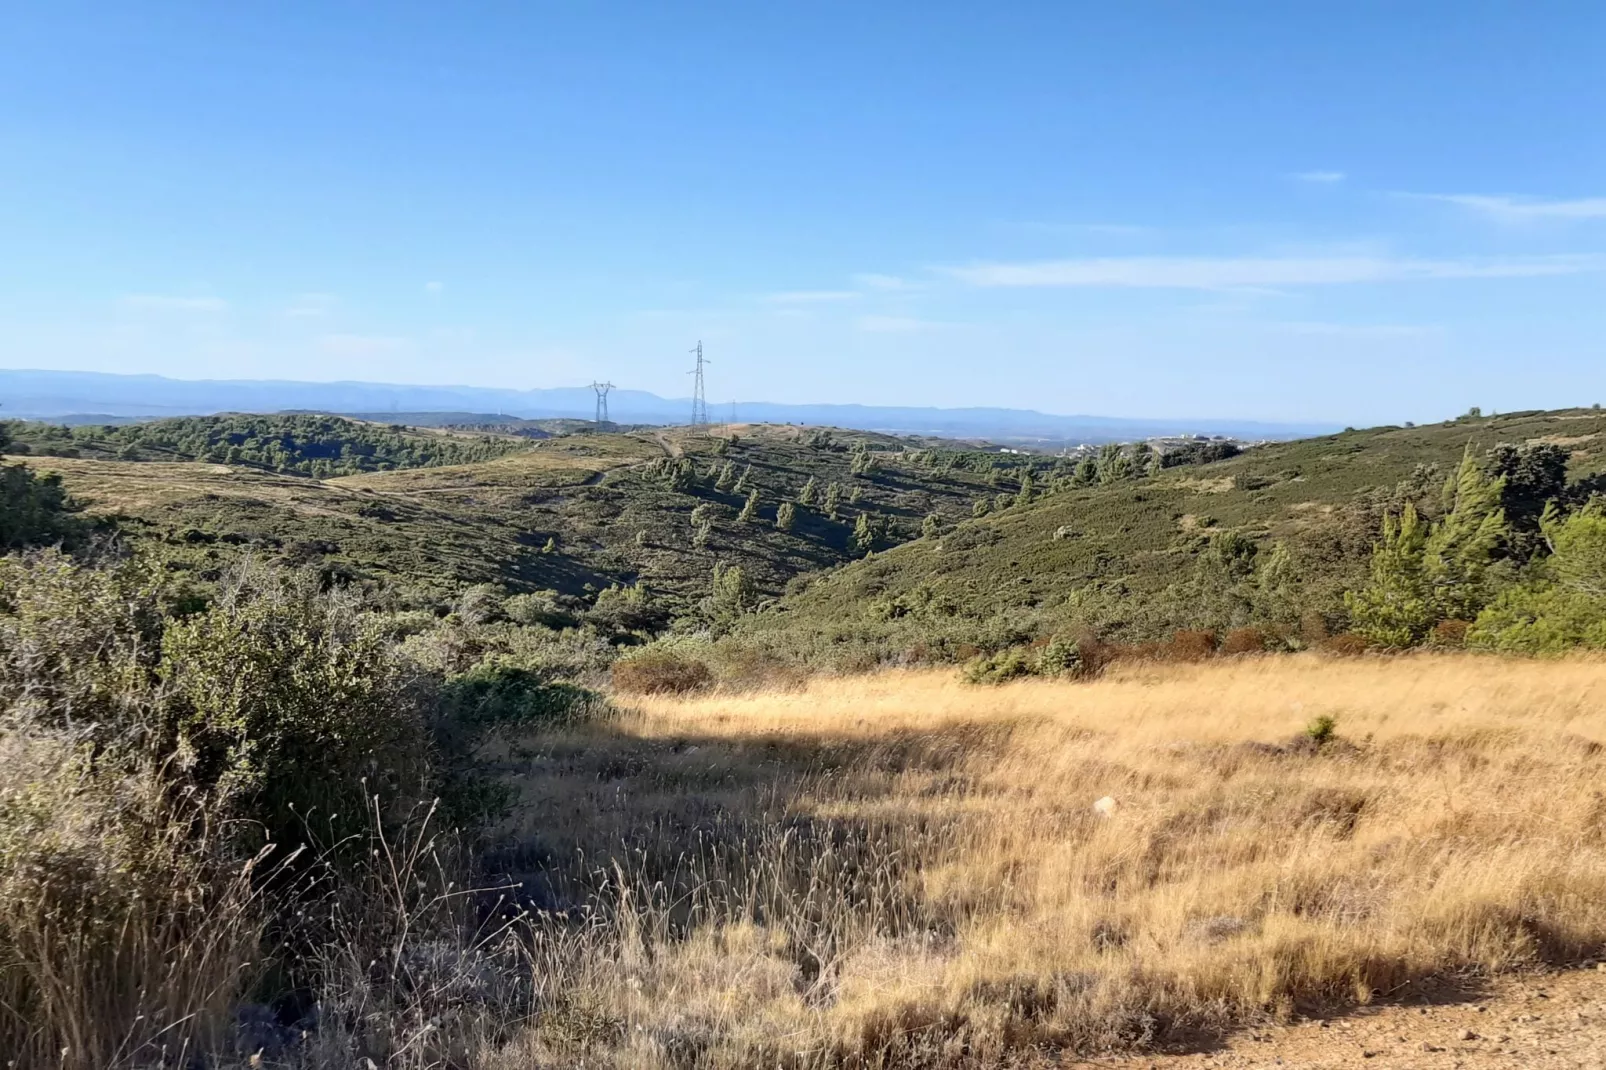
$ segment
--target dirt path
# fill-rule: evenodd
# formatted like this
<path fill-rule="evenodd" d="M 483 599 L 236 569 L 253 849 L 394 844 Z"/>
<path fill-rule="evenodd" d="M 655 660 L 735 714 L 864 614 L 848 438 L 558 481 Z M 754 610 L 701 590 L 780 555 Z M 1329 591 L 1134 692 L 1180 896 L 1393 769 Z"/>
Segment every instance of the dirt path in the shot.
<path fill-rule="evenodd" d="M 677 444 L 671 441 L 661 432 L 654 431 L 653 437 L 657 443 L 669 458 L 680 458 L 683 454 L 683 449 Z"/>
<path fill-rule="evenodd" d="M 1606 1070 L 1606 963 L 1598 968 L 1501 980 L 1477 996 L 1384 1005 L 1339 1018 L 1251 1030 L 1230 1039 L 1216 1050 L 1186 1055 L 1109 1058 L 1065 1065 L 1176 1070 L 1186 1067 L 1284 1067 L 1311 1070 L 1406 1068 L 1425 1070 L 1480 1070 L 1484 1068 L 1584 1068 Z"/>

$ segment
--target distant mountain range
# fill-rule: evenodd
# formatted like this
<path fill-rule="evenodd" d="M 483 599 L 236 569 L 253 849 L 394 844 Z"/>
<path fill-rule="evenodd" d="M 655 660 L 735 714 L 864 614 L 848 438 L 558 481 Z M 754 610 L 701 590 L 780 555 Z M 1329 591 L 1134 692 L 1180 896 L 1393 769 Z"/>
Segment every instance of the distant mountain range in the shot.
<path fill-rule="evenodd" d="M 182 380 L 150 375 L 0 369 L 0 417 L 107 422 L 223 412 L 321 411 L 335 413 L 472 413 L 528 419 L 593 417 L 595 396 L 588 386 L 522 390 L 458 386 L 426 386 L 356 382 L 323 383 L 269 380 Z M 1244 439 L 1289 439 L 1338 430 L 1330 425 L 1214 419 L 1136 419 L 1049 414 L 1028 410 L 738 402 L 734 411 L 738 421 L 838 426 L 871 431 L 1042 444 L 1116 441 L 1179 434 L 1224 435 Z M 615 423 L 677 424 L 689 421 L 690 399 L 667 399 L 644 391 L 614 390 L 609 396 L 609 415 Z M 730 413 L 729 405 L 718 405 L 712 415 L 722 422 Z"/>

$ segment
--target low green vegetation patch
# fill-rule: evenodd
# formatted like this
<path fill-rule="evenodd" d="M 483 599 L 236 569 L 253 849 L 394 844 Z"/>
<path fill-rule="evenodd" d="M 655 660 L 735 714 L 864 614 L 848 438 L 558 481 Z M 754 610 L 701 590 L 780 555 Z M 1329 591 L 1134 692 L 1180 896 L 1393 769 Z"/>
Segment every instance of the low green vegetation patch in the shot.
<path fill-rule="evenodd" d="M 525 448 L 527 443 L 504 435 L 427 432 L 398 425 L 378 425 L 334 416 L 232 414 L 176 418 L 122 425 L 81 425 L 72 427 L 30 422 L 11 422 L 7 428 L 15 441 L 12 450 L 50 456 L 130 460 L 186 460 L 245 466 L 274 472 L 323 478 L 386 470 L 466 464 L 491 459 Z"/>

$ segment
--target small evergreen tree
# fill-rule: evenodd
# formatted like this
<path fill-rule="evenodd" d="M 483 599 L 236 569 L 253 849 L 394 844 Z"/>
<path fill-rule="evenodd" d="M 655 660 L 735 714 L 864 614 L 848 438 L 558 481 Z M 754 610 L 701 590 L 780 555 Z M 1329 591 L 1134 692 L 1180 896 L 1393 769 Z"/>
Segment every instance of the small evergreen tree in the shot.
<path fill-rule="evenodd" d="M 973 503 L 971 513 L 972 517 L 977 518 L 983 517 L 990 511 L 991 505 L 989 500 L 984 497 L 976 499 Z"/>
<path fill-rule="evenodd" d="M 818 483 L 815 477 L 810 476 L 800 490 L 797 501 L 803 506 L 810 507 L 815 505 L 818 495 Z"/>
<path fill-rule="evenodd" d="M 1033 499 L 1034 483 L 1032 470 L 1029 466 L 1021 470 L 1019 489 L 1015 500 L 1018 505 L 1028 505 Z"/>
<path fill-rule="evenodd" d="M 744 614 L 750 612 L 756 602 L 756 590 L 752 582 L 738 566 L 728 566 L 717 562 L 713 570 L 710 596 L 704 601 L 704 612 L 717 632 L 727 630 Z"/>
<path fill-rule="evenodd" d="M 722 465 L 714 487 L 721 492 L 729 492 L 734 485 L 736 477 L 733 462 L 727 461 Z"/>
<path fill-rule="evenodd" d="M 1355 631 L 1384 646 L 1405 647 L 1420 641 L 1439 618 L 1435 612 L 1424 562 L 1429 530 L 1413 505 L 1407 504 L 1400 516 L 1384 515 L 1381 541 L 1374 546 L 1368 583 L 1360 592 L 1345 592 L 1345 602 Z"/>
<path fill-rule="evenodd" d="M 755 488 L 750 492 L 738 519 L 744 522 L 755 522 L 759 519 L 760 499 L 760 492 Z"/>
<path fill-rule="evenodd" d="M 1115 443 L 1105 444 L 1101 450 L 1096 464 L 1097 478 L 1101 484 L 1111 484 L 1131 478 L 1134 473 L 1132 458 L 1121 445 Z"/>
<path fill-rule="evenodd" d="M 778 529 L 784 532 L 790 532 L 793 528 L 795 521 L 795 507 L 791 501 L 783 501 L 777 510 L 775 525 Z"/>
<path fill-rule="evenodd" d="M 828 485 L 823 502 L 823 510 L 826 516 L 833 521 L 839 519 L 840 501 L 840 489 L 835 482 Z"/>
<path fill-rule="evenodd" d="M 862 495 L 862 486 L 855 484 L 849 490 L 849 503 L 856 505 L 861 501 Z"/>
<path fill-rule="evenodd" d="M 868 515 L 861 512 L 856 519 L 852 536 L 854 548 L 862 553 L 873 549 L 874 538 Z"/>
<path fill-rule="evenodd" d="M 740 477 L 736 482 L 733 489 L 737 494 L 747 493 L 751 486 L 750 480 L 752 473 L 752 467 L 750 463 L 745 467 Z"/>
<path fill-rule="evenodd" d="M 941 532 L 941 521 L 939 515 L 935 513 L 926 515 L 922 523 L 922 537 L 928 539 L 935 539 Z"/>
<path fill-rule="evenodd" d="M 1078 486 L 1090 486 L 1098 480 L 1098 464 L 1092 455 L 1085 455 L 1074 468 L 1073 479 L 1074 484 Z"/>

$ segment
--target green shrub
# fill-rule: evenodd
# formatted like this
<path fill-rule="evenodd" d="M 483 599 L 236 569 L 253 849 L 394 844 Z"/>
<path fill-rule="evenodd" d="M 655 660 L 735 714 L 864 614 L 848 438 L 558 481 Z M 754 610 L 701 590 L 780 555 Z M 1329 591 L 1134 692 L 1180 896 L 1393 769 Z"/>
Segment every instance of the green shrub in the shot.
<path fill-rule="evenodd" d="M 1050 676 L 1081 677 L 1088 674 L 1090 666 L 1079 643 L 1061 635 L 1056 635 L 1040 650 L 1035 670 L 1041 675 Z"/>
<path fill-rule="evenodd" d="M 611 675 L 613 689 L 625 694 L 685 694 L 705 689 L 714 683 L 714 673 L 706 662 L 691 655 L 660 647 L 647 647 L 626 655 L 614 664 Z"/>
<path fill-rule="evenodd" d="M 82 525 L 73 514 L 75 507 L 65 492 L 58 474 L 39 475 L 25 465 L 0 465 L 0 552 L 28 547 L 70 542 L 81 534 Z"/>
<path fill-rule="evenodd" d="M 1549 513 L 1541 524 L 1544 537 L 1554 552 L 1536 566 L 1528 584 L 1505 591 L 1480 613 L 1466 635 L 1467 644 L 1505 652 L 1535 655 L 1557 655 L 1576 648 L 1606 649 L 1606 515 L 1594 506 L 1580 511 L 1562 520 Z"/>
<path fill-rule="evenodd" d="M 365 795 L 377 792 L 411 799 L 426 788 L 427 743 L 419 697 L 409 684 L 378 620 L 361 612 L 354 595 L 319 590 L 313 575 L 248 566 L 231 577 L 207 611 L 185 620 L 169 621 L 163 636 L 156 740 L 178 758 L 190 780 L 233 799 L 286 842 L 293 840 L 301 817 L 313 809 L 362 819 Z"/>
<path fill-rule="evenodd" d="M 963 675 L 967 682 L 974 684 L 999 684 L 1015 679 L 1036 674 L 1036 668 L 1029 654 L 1020 648 L 1011 648 L 995 654 L 978 656 L 966 664 Z"/>
<path fill-rule="evenodd" d="M 594 695 L 585 689 L 571 684 L 551 681 L 544 673 L 513 664 L 504 656 L 480 664 L 447 680 L 441 690 L 442 716 L 463 727 L 479 732 L 498 729 L 561 725 L 584 719 L 595 710 Z"/>
<path fill-rule="evenodd" d="M 1307 725 L 1304 732 L 1305 737 L 1317 746 L 1321 746 L 1336 737 L 1337 719 L 1331 715 L 1323 714 L 1312 719 Z"/>

